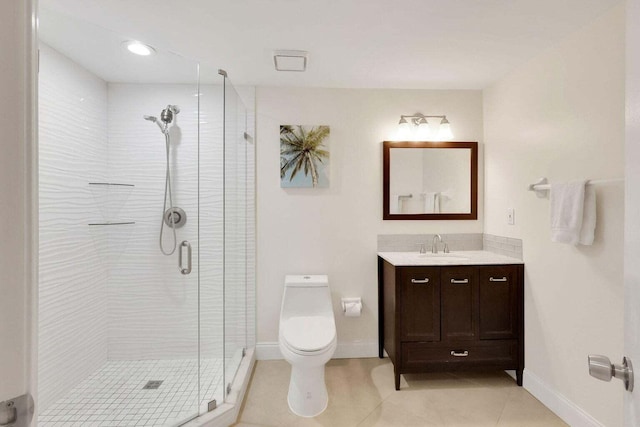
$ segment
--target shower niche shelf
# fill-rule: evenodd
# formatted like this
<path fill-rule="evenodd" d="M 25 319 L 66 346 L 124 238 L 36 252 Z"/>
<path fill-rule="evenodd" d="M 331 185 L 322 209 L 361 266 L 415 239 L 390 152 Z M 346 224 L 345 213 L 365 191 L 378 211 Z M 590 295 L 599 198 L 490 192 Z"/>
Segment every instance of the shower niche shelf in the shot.
<path fill-rule="evenodd" d="M 125 187 L 135 187 L 135 185 L 134 184 L 116 183 L 112 183 L 94 182 L 90 182 L 89 185 L 102 186 L 106 186 Z"/>
<path fill-rule="evenodd" d="M 132 221 L 127 221 L 129 222 L 102 222 L 90 223 L 87 225 L 92 226 L 105 226 L 124 225 L 132 225 L 136 223 Z"/>

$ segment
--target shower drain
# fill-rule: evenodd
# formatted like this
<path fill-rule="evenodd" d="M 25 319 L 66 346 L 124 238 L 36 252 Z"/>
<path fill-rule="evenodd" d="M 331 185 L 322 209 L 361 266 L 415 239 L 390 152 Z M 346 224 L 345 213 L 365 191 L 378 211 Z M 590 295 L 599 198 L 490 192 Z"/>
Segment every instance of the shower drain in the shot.
<path fill-rule="evenodd" d="M 143 389 L 158 389 L 163 382 L 163 380 L 153 380 L 147 382 Z"/>

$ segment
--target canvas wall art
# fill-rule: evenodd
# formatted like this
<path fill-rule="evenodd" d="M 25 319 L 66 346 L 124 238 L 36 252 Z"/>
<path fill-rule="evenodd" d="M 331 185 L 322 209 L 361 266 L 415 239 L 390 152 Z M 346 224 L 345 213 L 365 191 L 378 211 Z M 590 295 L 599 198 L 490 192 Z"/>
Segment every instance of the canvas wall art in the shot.
<path fill-rule="evenodd" d="M 329 126 L 280 125 L 280 175 L 282 188 L 325 188 L 329 186 L 329 137 L 330 131 Z"/>

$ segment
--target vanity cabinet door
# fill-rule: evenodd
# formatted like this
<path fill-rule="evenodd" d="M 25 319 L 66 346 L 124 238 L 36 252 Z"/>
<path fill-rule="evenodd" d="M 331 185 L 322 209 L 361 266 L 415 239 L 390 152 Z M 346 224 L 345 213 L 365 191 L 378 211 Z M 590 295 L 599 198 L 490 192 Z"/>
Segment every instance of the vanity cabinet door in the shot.
<path fill-rule="evenodd" d="M 517 306 L 518 275 L 516 266 L 484 266 L 479 268 L 479 338 L 483 340 L 488 339 L 505 339 L 516 338 L 518 333 L 517 322 Z"/>
<path fill-rule="evenodd" d="M 416 341 L 425 342 L 440 341 L 440 269 L 436 267 L 397 267 L 397 282 L 399 294 L 400 325 L 400 341 Z"/>
<path fill-rule="evenodd" d="M 442 340 L 450 342 L 476 339 L 477 331 L 477 321 L 478 315 L 477 302 L 478 271 L 477 267 L 461 267 L 442 267 L 441 272 L 441 295 L 442 317 Z"/>

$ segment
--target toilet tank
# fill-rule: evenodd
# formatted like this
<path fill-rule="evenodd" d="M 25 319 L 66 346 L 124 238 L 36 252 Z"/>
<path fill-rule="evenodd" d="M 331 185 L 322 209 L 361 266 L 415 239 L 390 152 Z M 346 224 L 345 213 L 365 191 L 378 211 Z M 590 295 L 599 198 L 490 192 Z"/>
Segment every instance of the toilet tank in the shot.
<path fill-rule="evenodd" d="M 285 277 L 285 285 L 281 311 L 282 317 L 302 316 L 321 315 L 321 314 L 333 316 L 333 311 L 330 291 L 328 283 L 328 277 L 324 275 L 289 275 Z"/>

